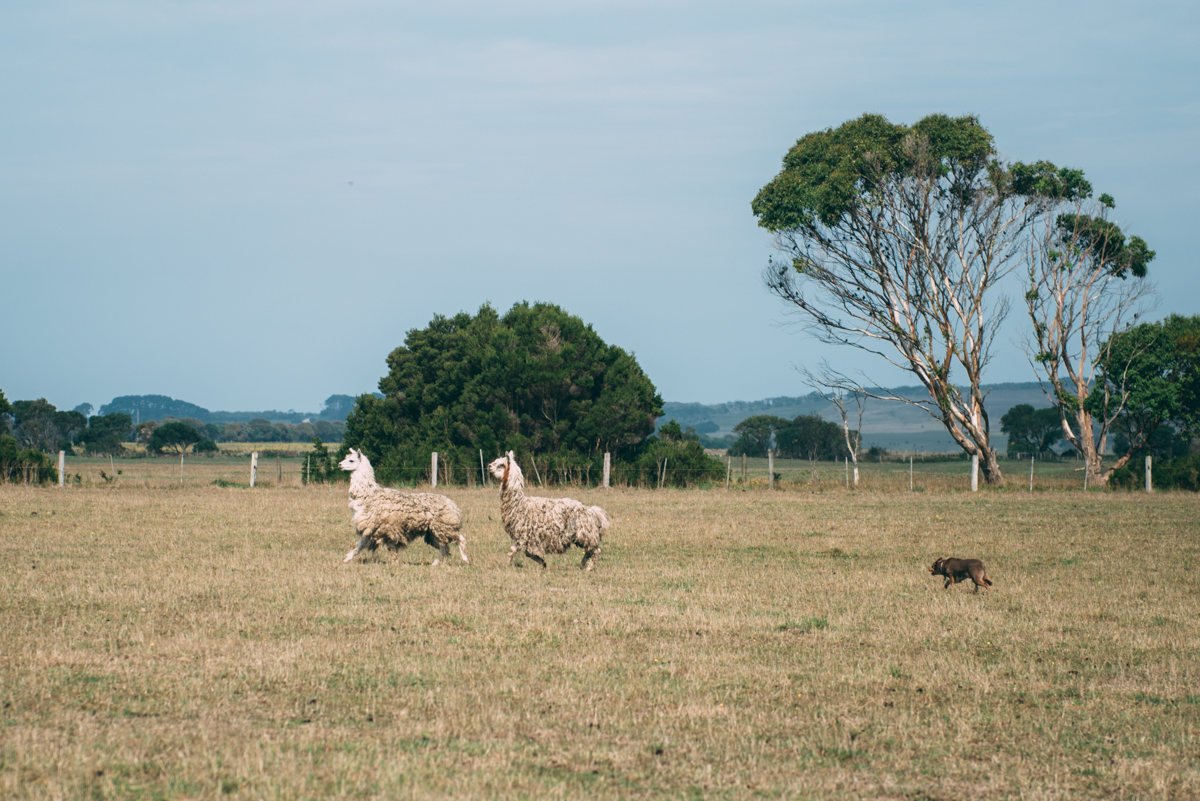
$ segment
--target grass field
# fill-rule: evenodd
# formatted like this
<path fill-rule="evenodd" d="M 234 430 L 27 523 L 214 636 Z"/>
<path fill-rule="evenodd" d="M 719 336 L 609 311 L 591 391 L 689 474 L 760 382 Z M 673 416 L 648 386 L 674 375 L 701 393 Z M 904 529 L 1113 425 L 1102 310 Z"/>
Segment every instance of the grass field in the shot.
<path fill-rule="evenodd" d="M 615 520 L 594 574 L 580 574 L 578 552 L 510 569 L 495 489 L 449 489 L 464 511 L 471 565 L 428 566 L 435 551 L 424 545 L 343 566 L 340 559 L 353 543 L 345 487 L 300 487 L 293 468 L 279 485 L 274 464 L 260 464 L 261 488 L 219 487 L 212 480 L 248 480 L 248 459 L 186 461 L 183 486 L 171 459 L 118 460 L 123 475 L 111 485 L 98 478 L 100 463 L 68 463 L 81 485 L 67 489 L 0 486 L 0 798 L 809 798 L 1200 797 L 1200 501 L 1195 495 L 1019 490 L 961 492 L 962 474 L 928 472 L 921 491 L 832 491 L 835 476 L 785 492 L 580 490 L 574 496 L 604 506 Z M 983 558 L 996 585 L 990 594 L 943 590 L 926 566 L 944 555 Z"/>

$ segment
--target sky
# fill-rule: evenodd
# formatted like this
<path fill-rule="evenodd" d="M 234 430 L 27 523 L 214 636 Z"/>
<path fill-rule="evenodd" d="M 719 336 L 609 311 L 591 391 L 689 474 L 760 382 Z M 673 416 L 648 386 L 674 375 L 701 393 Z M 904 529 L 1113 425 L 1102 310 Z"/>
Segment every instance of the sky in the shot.
<path fill-rule="evenodd" d="M 318 410 L 326 396 L 375 390 L 388 353 L 429 320 L 490 304 L 502 312 L 521 300 L 554 302 L 592 325 L 605 341 L 633 351 L 665 400 L 708 403 L 808 393 L 796 368 L 826 358 L 886 385 L 913 384 L 912 377 L 864 357 L 819 345 L 763 287 L 759 273 L 774 250 L 748 205 L 799 137 L 872 112 L 910 125 L 929 113 L 977 114 L 1005 158 L 1075 166 L 1117 201 L 1116 219 L 1158 252 L 1150 273 L 1160 292 L 1156 315 L 1200 313 L 1200 290 L 1190 238 L 1200 206 L 1200 9 L 1195 3 L 715 2 L 548 0 L 393 2 L 46 0 L 0 5 L 0 310 L 7 335 L 0 349 L 0 388 L 10 400 L 45 397 L 62 409 L 128 394 L 164 394 L 216 410 Z M 1035 380 L 1019 346 L 1025 321 L 1015 312 L 1000 335 L 988 381 Z"/>

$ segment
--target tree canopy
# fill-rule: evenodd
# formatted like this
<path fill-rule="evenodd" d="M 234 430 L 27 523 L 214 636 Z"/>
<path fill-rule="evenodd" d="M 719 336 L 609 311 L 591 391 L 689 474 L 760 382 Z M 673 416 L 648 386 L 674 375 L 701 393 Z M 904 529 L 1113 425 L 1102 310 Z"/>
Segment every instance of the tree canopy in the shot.
<path fill-rule="evenodd" d="M 195 428 L 181 421 L 163 423 L 154 429 L 149 442 L 149 449 L 158 452 L 169 450 L 178 453 L 183 453 L 191 446 L 201 441 L 202 437 Z"/>
<path fill-rule="evenodd" d="M 477 463 L 479 449 L 488 457 L 509 450 L 531 454 L 556 454 L 590 460 L 607 451 L 619 457 L 632 456 L 654 431 L 656 419 L 662 412 L 662 400 L 632 354 L 604 342 L 591 326 L 552 303 L 518 303 L 502 316 L 485 304 L 475 316 L 464 312 L 452 317 L 435 316 L 426 328 L 409 330 L 404 343 L 387 357 L 388 373 L 378 382 L 383 398 L 364 393 L 346 422 L 345 444 L 364 450 L 373 461 L 395 468 L 428 464 L 430 450 Z"/>
<path fill-rule="evenodd" d="M 1036 409 L 1030 404 L 1019 404 L 1011 407 L 1001 418 L 1001 431 L 1008 436 L 1007 453 L 1011 455 L 1019 453 L 1030 454 L 1040 454 L 1049 451 L 1054 444 L 1062 440 L 1064 435 L 1062 428 L 1060 413 L 1057 407 L 1051 407 Z"/>

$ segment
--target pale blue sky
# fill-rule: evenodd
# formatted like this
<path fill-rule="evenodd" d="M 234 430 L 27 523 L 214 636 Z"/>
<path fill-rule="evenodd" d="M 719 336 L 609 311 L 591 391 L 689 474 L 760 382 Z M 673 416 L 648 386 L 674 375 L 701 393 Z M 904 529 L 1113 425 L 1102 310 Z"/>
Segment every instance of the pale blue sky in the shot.
<path fill-rule="evenodd" d="M 870 111 L 910 124 L 928 113 L 977 113 L 1007 157 L 1077 166 L 1117 201 L 1117 219 L 1159 251 L 1151 271 L 1162 298 L 1157 313 L 1200 313 L 1200 288 L 1189 240 L 1200 205 L 1200 15 L 1194 3 L 950 3 L 438 2 L 66 2 L 0 4 L 0 264 L 6 343 L 0 350 L 0 386 L 10 399 L 46 397 L 61 407 L 105 403 L 118 394 L 163 393 L 214 409 L 317 409 L 327 394 L 372 391 L 407 330 L 489 301 L 502 312 L 521 299 L 553 301 L 592 324 L 604 339 L 633 351 L 666 400 L 711 402 L 805 393 L 793 365 L 826 356 L 866 368 L 883 383 L 914 383 L 906 377 L 823 349 L 785 322 L 784 306 L 762 289 L 758 274 L 771 251 L 748 206 L 796 138 Z M 1015 314 L 989 375 L 996 382 L 1034 379 L 1014 340 L 1024 321 Z"/>

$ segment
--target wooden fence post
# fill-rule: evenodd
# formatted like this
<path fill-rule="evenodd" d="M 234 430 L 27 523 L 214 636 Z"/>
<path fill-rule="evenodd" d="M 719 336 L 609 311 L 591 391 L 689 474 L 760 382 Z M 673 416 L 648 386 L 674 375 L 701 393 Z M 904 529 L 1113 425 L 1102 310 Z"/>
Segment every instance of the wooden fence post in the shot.
<path fill-rule="evenodd" d="M 977 492 L 978 488 L 978 480 L 979 458 L 978 454 L 973 454 L 971 458 L 971 492 Z"/>
<path fill-rule="evenodd" d="M 184 454 L 185 453 L 181 452 L 181 460 L 180 481 L 181 485 L 183 484 L 184 462 Z"/>
<path fill-rule="evenodd" d="M 910 493 L 913 489 L 913 457 L 910 453 Z"/>
<path fill-rule="evenodd" d="M 432 452 L 431 461 L 431 484 L 432 488 L 437 488 L 438 459 L 438 452 Z"/>
<path fill-rule="evenodd" d="M 727 473 L 725 489 L 728 491 L 730 484 L 731 473 L 732 463 L 731 456 L 727 456 Z"/>
<path fill-rule="evenodd" d="M 277 483 L 281 485 L 282 483 L 282 472 L 281 455 L 277 453 Z"/>
<path fill-rule="evenodd" d="M 251 467 L 250 486 L 251 488 L 255 487 L 258 462 L 258 451 L 253 451 L 251 455 Z"/>
<path fill-rule="evenodd" d="M 742 455 L 742 479 L 744 483 L 747 476 L 747 457 L 744 452 Z"/>
<path fill-rule="evenodd" d="M 307 456 L 306 467 L 307 478 L 305 484 L 311 486 L 311 454 Z"/>
<path fill-rule="evenodd" d="M 1145 458 L 1145 493 L 1152 493 L 1152 457 L 1148 454 Z"/>
<path fill-rule="evenodd" d="M 605 452 L 603 466 L 603 488 L 610 488 L 610 480 L 611 458 L 610 452 Z"/>
<path fill-rule="evenodd" d="M 1030 485 L 1029 490 L 1031 494 L 1033 492 L 1034 470 L 1034 463 L 1035 457 L 1031 454 L 1031 462 Z"/>
<path fill-rule="evenodd" d="M 63 488 L 65 479 L 65 450 L 59 450 L 58 467 L 58 486 Z"/>
<path fill-rule="evenodd" d="M 768 489 L 773 491 L 774 487 L 773 455 L 773 450 L 768 449 Z"/>
<path fill-rule="evenodd" d="M 484 463 L 484 459 L 482 449 L 479 449 L 481 466 L 482 484 L 485 488 L 488 484 L 488 477 L 486 469 Z"/>

